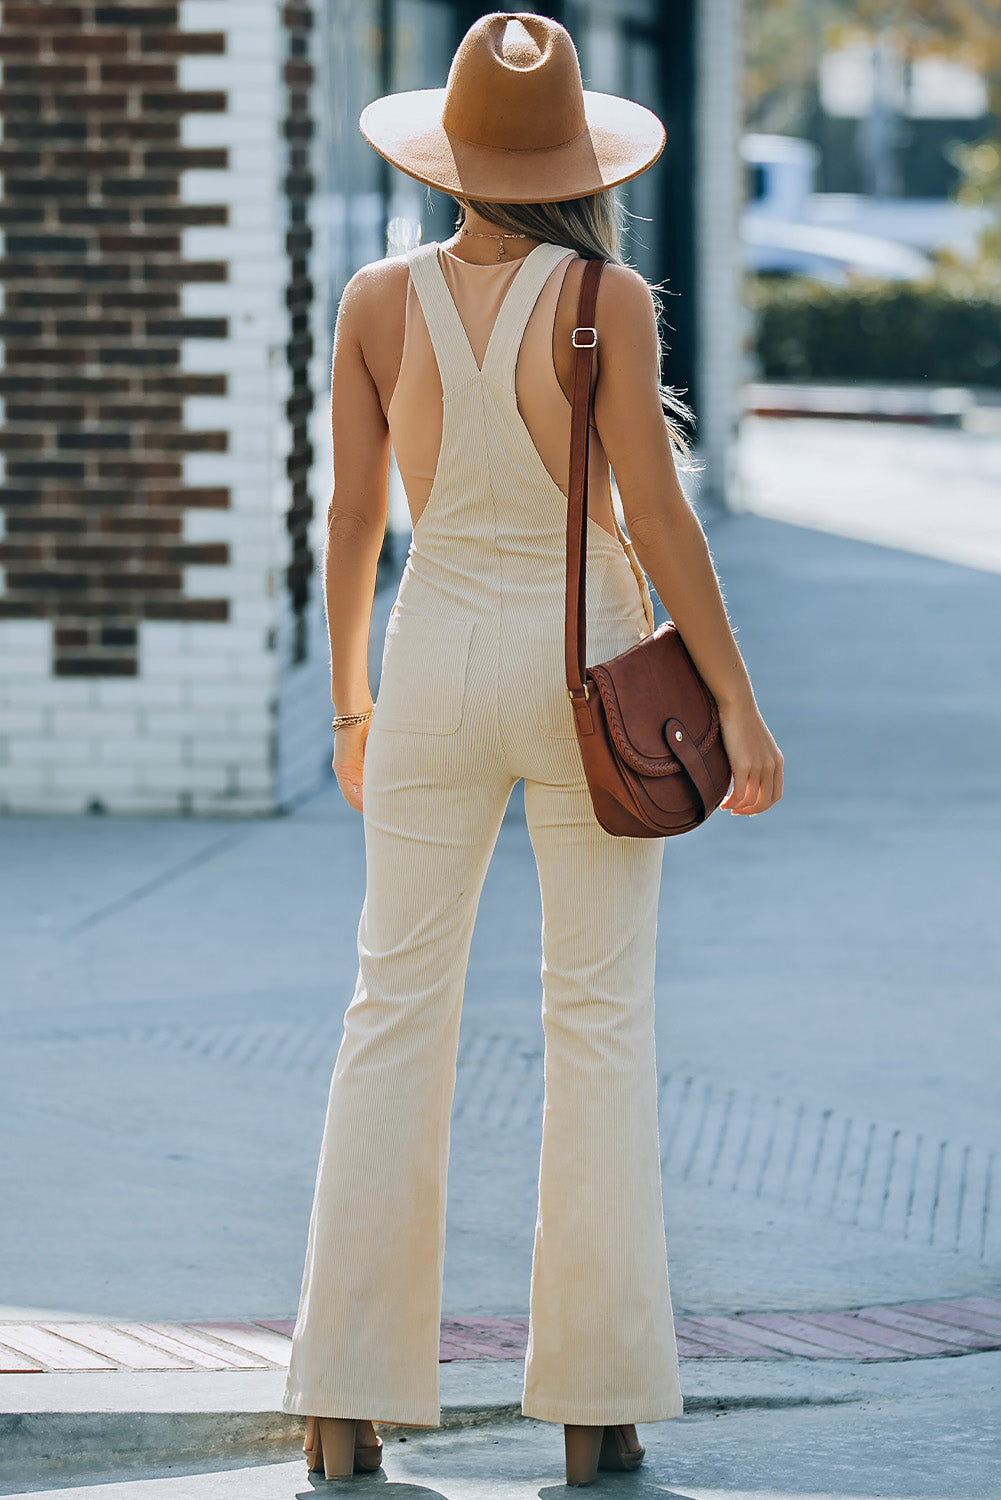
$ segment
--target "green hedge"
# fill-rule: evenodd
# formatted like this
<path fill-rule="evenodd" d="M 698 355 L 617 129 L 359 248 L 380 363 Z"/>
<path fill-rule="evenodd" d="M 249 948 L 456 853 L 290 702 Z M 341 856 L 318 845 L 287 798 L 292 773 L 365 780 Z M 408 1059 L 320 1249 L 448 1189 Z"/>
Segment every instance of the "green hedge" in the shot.
<path fill-rule="evenodd" d="M 748 278 L 748 301 L 755 315 L 755 346 L 761 378 L 783 380 L 927 381 L 935 384 L 1001 386 L 1001 287 L 971 291 L 921 283 L 860 283 L 836 286 L 804 279 Z"/>

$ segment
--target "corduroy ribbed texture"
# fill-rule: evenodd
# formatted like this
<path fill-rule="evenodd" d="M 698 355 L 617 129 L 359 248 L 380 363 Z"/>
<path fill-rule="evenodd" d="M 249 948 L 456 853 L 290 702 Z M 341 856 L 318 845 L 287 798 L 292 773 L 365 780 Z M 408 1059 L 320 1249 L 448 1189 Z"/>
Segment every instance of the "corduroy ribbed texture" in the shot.
<path fill-rule="evenodd" d="M 516 407 L 515 368 L 524 327 L 546 280 L 568 251 L 545 243 L 527 255 L 505 299 L 479 371 L 432 244 L 410 253 L 410 267 L 442 376 L 445 423 L 435 483 L 418 523 L 387 633 L 378 699 L 367 744 L 364 786 L 367 886 L 358 935 L 359 969 L 331 1085 L 284 1411 L 429 1426 L 439 1425 L 438 1353 L 450 1116 L 466 964 L 480 891 L 510 793 L 520 777 L 541 887 L 546 1092 L 523 1411 L 530 1418 L 584 1424 L 654 1421 L 681 1415 L 682 1403 L 666 1255 L 658 1138 L 654 1020 L 655 942 L 663 841 L 612 837 L 595 821 L 577 747 L 563 669 L 566 498 L 545 469 Z M 588 530 L 588 661 L 610 657 L 648 633 L 649 603 L 618 540 L 592 521 Z"/>

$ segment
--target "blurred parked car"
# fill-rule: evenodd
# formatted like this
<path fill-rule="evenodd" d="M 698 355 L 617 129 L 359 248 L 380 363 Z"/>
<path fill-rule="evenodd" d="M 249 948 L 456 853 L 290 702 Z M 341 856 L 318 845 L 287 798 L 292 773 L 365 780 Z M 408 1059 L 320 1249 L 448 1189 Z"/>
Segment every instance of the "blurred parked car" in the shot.
<path fill-rule="evenodd" d="M 820 151 L 810 141 L 777 135 L 749 134 L 742 139 L 742 155 L 748 169 L 747 205 L 740 221 L 745 267 L 758 273 L 806 276 L 839 284 L 858 276 L 873 276 L 890 280 L 918 279 L 931 269 L 931 260 L 919 246 L 922 241 L 930 247 L 951 240 L 948 211 L 959 207 L 946 200 L 871 200 L 860 194 L 820 194 L 813 190 Z M 882 225 L 897 227 L 900 236 L 871 232 L 864 226 L 875 210 Z"/>

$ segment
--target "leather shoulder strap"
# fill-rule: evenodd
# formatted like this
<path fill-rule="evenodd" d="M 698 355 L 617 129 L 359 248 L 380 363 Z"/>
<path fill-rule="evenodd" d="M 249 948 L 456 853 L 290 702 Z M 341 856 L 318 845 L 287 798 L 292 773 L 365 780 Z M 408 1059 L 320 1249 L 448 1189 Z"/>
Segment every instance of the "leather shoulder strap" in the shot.
<path fill-rule="evenodd" d="M 599 282 L 606 262 L 602 260 L 589 260 L 585 267 L 581 284 L 576 327 L 574 331 L 575 355 L 568 494 L 565 641 L 566 681 L 581 726 L 590 719 L 584 708 L 586 692 L 584 684 L 586 637 L 586 530 L 588 487 L 589 434 L 592 371 L 597 335 L 593 326 Z"/>

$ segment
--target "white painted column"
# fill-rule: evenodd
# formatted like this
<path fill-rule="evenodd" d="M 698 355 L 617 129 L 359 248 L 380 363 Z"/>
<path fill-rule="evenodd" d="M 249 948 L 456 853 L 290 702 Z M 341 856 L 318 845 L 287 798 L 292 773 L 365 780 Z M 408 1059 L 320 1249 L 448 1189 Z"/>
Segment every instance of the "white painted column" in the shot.
<path fill-rule="evenodd" d="M 741 265 L 739 231 L 742 178 L 739 144 L 742 128 L 742 40 L 740 0 L 699 0 L 696 17 L 695 190 L 697 251 L 699 264 L 697 318 L 698 322 L 699 456 L 704 465 L 698 492 L 703 503 L 731 508 L 739 506 L 736 469 L 736 440 L 739 421 L 745 320 L 741 300 Z"/>

